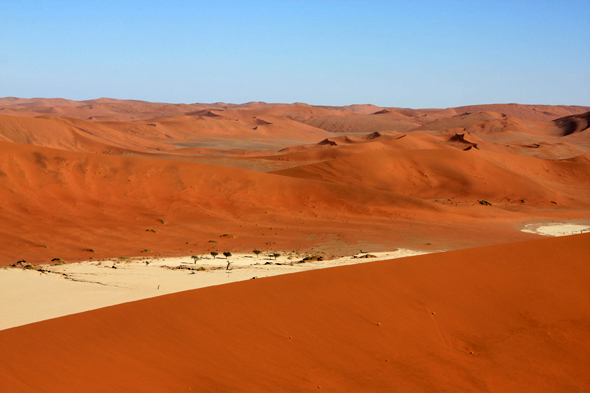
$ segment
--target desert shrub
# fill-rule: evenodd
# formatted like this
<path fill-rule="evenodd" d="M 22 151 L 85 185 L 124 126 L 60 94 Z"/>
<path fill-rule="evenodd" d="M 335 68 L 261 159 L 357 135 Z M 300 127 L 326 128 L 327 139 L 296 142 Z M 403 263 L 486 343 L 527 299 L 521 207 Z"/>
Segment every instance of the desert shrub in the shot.
<path fill-rule="evenodd" d="M 212 255 L 213 259 L 216 259 L 216 257 L 218 254 L 219 253 L 212 251 L 214 252 L 209 253 Z"/>
<path fill-rule="evenodd" d="M 165 224 L 165 220 L 161 219 L 158 219 L 158 221 L 159 221 L 163 224 Z"/>
<path fill-rule="evenodd" d="M 226 259 L 231 256 L 232 256 L 231 252 L 227 251 L 225 252 L 223 252 L 223 254 L 226 258 Z"/>
<path fill-rule="evenodd" d="M 254 251 L 253 249 L 253 253 L 256 255 L 257 259 L 258 257 L 261 252 L 261 251 L 256 249 Z"/>
<path fill-rule="evenodd" d="M 273 253 L 272 256 L 274 256 L 275 260 L 282 255 L 279 253 Z"/>
<path fill-rule="evenodd" d="M 479 203 L 482 205 L 487 205 L 491 206 L 492 204 L 489 202 L 485 200 L 479 200 Z"/>
<path fill-rule="evenodd" d="M 150 231 L 151 232 L 156 233 L 156 230 L 152 229 L 146 229 L 146 231 Z"/>
<path fill-rule="evenodd" d="M 64 264 L 67 262 L 61 258 L 53 258 L 51 261 L 55 263 L 55 265 Z"/>

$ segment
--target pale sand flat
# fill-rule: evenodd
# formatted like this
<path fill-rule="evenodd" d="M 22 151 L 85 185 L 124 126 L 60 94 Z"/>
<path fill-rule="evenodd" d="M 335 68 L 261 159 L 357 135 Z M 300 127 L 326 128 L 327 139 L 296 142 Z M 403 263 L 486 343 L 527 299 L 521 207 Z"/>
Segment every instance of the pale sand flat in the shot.
<path fill-rule="evenodd" d="M 568 236 L 576 234 L 579 234 L 590 231 L 590 225 L 569 224 L 561 223 L 555 223 L 551 224 L 527 224 L 521 232 L 533 233 L 545 236 Z"/>
<path fill-rule="evenodd" d="M 52 273 L 44 273 L 34 270 L 11 268 L 0 269 L 0 330 L 109 306 L 163 295 L 188 290 L 252 279 L 325 268 L 425 254 L 425 252 L 403 249 L 397 251 L 372 253 L 377 258 L 361 258 L 345 257 L 333 260 L 296 263 L 300 258 L 287 259 L 286 255 L 280 257 L 275 261 L 284 265 L 276 265 L 274 259 L 265 254 L 257 258 L 251 254 L 239 254 L 233 255 L 227 260 L 218 256 L 215 260 L 210 256 L 205 256 L 196 263 L 189 257 L 152 259 L 148 258 L 119 261 L 90 261 L 54 266 L 44 265 L 40 267 Z M 197 268 L 202 266 L 207 269 L 214 267 L 221 270 L 196 271 L 180 269 L 169 269 L 174 267 Z M 228 260 L 232 263 L 230 270 L 225 270 Z M 151 262 L 147 266 L 144 261 Z"/>

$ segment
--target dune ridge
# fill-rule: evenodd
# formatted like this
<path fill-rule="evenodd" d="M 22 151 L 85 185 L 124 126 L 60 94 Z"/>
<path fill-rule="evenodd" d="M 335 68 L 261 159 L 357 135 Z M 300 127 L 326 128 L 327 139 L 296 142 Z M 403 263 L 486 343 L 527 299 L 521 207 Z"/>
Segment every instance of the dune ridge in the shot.
<path fill-rule="evenodd" d="M 548 392 L 583 391 L 590 388 L 587 366 L 590 362 L 590 341 L 587 334 L 590 323 L 590 272 L 587 262 L 590 251 L 590 234 L 477 248 L 307 272 L 194 290 L 116 306 L 0 331 L 0 373 L 4 388 L 12 392 L 115 391 L 274 391 L 415 391 L 541 391 Z"/>

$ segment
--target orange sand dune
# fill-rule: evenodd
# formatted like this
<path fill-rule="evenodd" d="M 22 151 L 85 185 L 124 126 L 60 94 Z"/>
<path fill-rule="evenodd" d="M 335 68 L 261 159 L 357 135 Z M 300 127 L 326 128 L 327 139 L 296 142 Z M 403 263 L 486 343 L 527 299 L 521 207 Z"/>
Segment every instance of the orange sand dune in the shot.
<path fill-rule="evenodd" d="M 583 114 L 558 122 L 527 120 L 500 113 L 504 106 L 477 107 L 478 113 L 458 115 L 454 109 L 412 109 L 366 106 L 320 107 L 303 104 L 272 104 L 253 102 L 242 104 L 172 104 L 104 98 L 79 102 L 59 99 L 0 98 L 0 246 L 0 264 L 7 265 L 27 257 L 32 262 L 47 262 L 56 256 L 69 260 L 138 255 L 147 248 L 166 255 L 190 255 L 198 251 L 251 251 L 252 247 L 279 250 L 297 249 L 339 254 L 360 249 L 387 250 L 402 246 L 408 248 L 455 248 L 535 238 L 518 230 L 524 223 L 560 219 L 588 219 L 588 163 L 584 158 L 590 151 L 590 133 L 584 130 Z M 573 113 L 583 107 L 557 107 L 552 113 Z M 513 113 L 528 113 L 536 108 L 526 106 Z M 490 199 L 494 206 L 480 206 L 480 199 Z M 572 124 L 577 132 L 564 135 Z M 218 240 L 226 232 L 236 236 Z"/>
<path fill-rule="evenodd" d="M 314 117 L 309 119 L 303 120 L 303 123 L 335 133 L 366 133 L 384 131 L 389 131 L 404 132 L 415 128 L 423 124 L 410 118 L 406 120 L 394 119 L 377 115 L 356 115 L 347 116 L 337 115 L 322 116 Z"/>
<path fill-rule="evenodd" d="M 411 168 L 404 169 L 408 176 L 395 192 L 381 182 L 389 178 L 362 172 L 375 164 L 379 173 L 388 174 L 387 163 L 377 158 L 407 155 L 406 165 L 429 151 L 377 150 L 325 162 L 351 171 L 334 181 L 348 184 L 312 180 L 183 161 L 73 152 L 0 141 L 0 265 L 8 265 L 22 259 L 37 263 L 60 257 L 68 261 L 121 256 L 141 256 L 144 249 L 151 249 L 155 255 L 192 255 L 196 252 L 270 250 L 320 250 L 327 253 L 346 254 L 362 248 L 378 251 L 400 247 L 421 249 L 466 247 L 537 237 L 519 231 L 519 224 L 526 220 L 548 220 L 542 217 L 587 218 L 587 211 L 580 208 L 580 201 L 564 194 L 548 195 L 536 182 L 521 180 L 523 184 L 531 187 L 523 191 L 530 200 L 526 209 L 514 212 L 477 204 L 477 199 L 484 192 L 493 192 L 493 184 L 504 181 L 500 186 L 513 190 L 519 184 L 506 181 L 518 176 L 471 153 L 452 149 L 435 151 L 434 158 L 423 160 L 433 167 L 456 168 L 466 181 L 475 181 L 472 187 L 457 185 L 438 186 L 430 196 L 427 186 L 411 188 L 410 184 L 423 176 Z M 481 174 L 472 169 L 465 171 L 462 167 L 472 162 L 493 174 L 489 184 L 478 179 Z M 449 189 L 464 203 L 426 200 L 419 198 L 444 197 Z M 351 169 L 340 164 L 364 155 L 369 157 Z M 587 163 L 564 163 L 573 167 L 587 167 Z M 560 204 L 545 206 L 545 199 L 550 198 Z M 359 182 L 353 176 L 357 172 L 367 180 Z M 447 161 L 440 161 L 446 151 L 452 153 Z M 503 179 L 496 174 L 512 176 Z M 219 237 L 230 233 L 234 237 Z"/>
<path fill-rule="evenodd" d="M 523 199 L 532 204 L 549 206 L 555 202 L 562 205 L 573 207 L 590 207 L 590 166 L 583 163 L 571 163 L 539 160 L 534 158 L 500 155 L 475 150 L 463 151 L 452 149 L 440 149 L 436 150 L 392 150 L 374 151 L 336 159 L 326 162 L 297 167 L 274 172 L 283 175 L 383 190 L 426 199 L 453 198 L 460 200 L 486 199 L 494 203 L 498 202 L 519 205 Z M 554 187 L 555 183 L 568 185 L 565 187 Z M 573 190 L 574 185 L 580 186 Z M 497 164 L 501 159 L 502 165 Z"/>
<path fill-rule="evenodd" d="M 467 112 L 472 113 L 486 111 L 497 112 L 505 114 L 509 116 L 515 117 L 526 120 L 545 121 L 550 121 L 557 118 L 590 111 L 590 107 L 584 106 L 547 105 L 532 105 L 510 104 L 485 104 L 481 105 L 465 106 L 452 108 L 458 115 Z"/>
<path fill-rule="evenodd" d="M 554 120 L 553 123 L 563 130 L 563 135 L 566 136 L 588 130 L 590 127 L 590 112 L 586 112 L 586 113 L 564 117 Z"/>
<path fill-rule="evenodd" d="M 267 246 L 283 249 L 317 243 L 334 235 L 335 240 L 349 232 L 359 234 L 366 227 L 374 227 L 371 232 L 381 231 L 368 217 L 389 222 L 394 213 L 402 226 L 409 224 L 406 218 L 398 217 L 397 212 L 418 210 L 443 214 L 444 208 L 418 199 L 372 190 L 365 190 L 225 167 L 185 162 L 79 153 L 0 142 L 0 185 L 2 214 L 0 218 L 0 262 L 4 265 L 29 257 L 33 261 L 47 261 L 55 257 L 74 259 L 119 255 L 141 255 L 140 250 L 149 249 L 186 254 L 196 249 L 207 250 L 212 246 L 207 240 L 215 240 L 234 249 Z M 237 241 L 217 239 L 224 233 L 233 233 Z M 95 249 L 96 254 L 89 254 L 87 249 Z M 158 219 L 166 220 L 165 226 Z"/>
<path fill-rule="evenodd" d="M 590 302 L 590 234 L 501 245 L 314 271 L 201 289 L 125 304 L 0 331 L 0 376 L 4 392 L 110 392 L 181 391 L 290 392 L 313 391 L 346 392 L 454 392 L 458 391 L 499 392 L 561 392 L 590 390 Z"/>
<path fill-rule="evenodd" d="M 556 127 L 550 123 L 538 121 L 525 120 L 495 112 L 483 112 L 467 113 L 439 120 L 424 125 L 415 129 L 415 131 L 438 131 L 455 132 L 459 130 L 480 134 L 485 134 L 505 132 L 516 132 L 539 135 L 555 135 L 559 133 Z"/>
<path fill-rule="evenodd" d="M 46 116 L 34 118 L 0 115 L 0 140 L 11 142 L 76 151 L 108 153 L 116 152 L 172 149 L 168 146 L 130 133 L 120 132 L 110 127 L 96 123 L 75 119 Z"/>

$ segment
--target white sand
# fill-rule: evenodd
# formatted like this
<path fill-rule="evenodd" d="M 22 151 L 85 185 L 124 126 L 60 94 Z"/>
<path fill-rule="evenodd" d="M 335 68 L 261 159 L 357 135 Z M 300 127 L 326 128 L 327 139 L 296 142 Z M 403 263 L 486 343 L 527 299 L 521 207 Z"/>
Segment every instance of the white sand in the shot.
<path fill-rule="evenodd" d="M 285 265 L 265 265 L 266 262 L 276 262 L 268 256 L 257 258 L 253 255 L 243 254 L 234 255 L 227 259 L 232 262 L 231 270 L 226 270 L 227 260 L 219 256 L 214 261 L 210 255 L 195 264 L 190 257 L 154 259 L 146 258 L 121 261 L 90 261 L 56 266 L 42 265 L 41 267 L 51 273 L 15 268 L 0 269 L 0 330 L 67 315 L 123 303 L 181 291 L 246 280 L 317 269 L 424 254 L 424 252 L 402 249 L 392 252 L 371 253 L 378 258 L 360 258 L 346 257 L 335 260 L 288 264 L 292 261 L 296 262 L 301 259 L 284 255 L 276 261 Z M 172 269 L 180 266 L 195 268 L 202 266 L 207 269 L 214 267 L 224 269 L 199 271 Z M 147 259 L 151 264 L 145 265 Z M 114 263 L 118 268 L 112 269 Z"/>
<path fill-rule="evenodd" d="M 524 232 L 537 234 L 545 236 L 567 236 L 581 233 L 590 231 L 590 225 L 571 224 L 561 223 L 554 223 L 550 224 L 527 224 L 522 231 Z"/>

